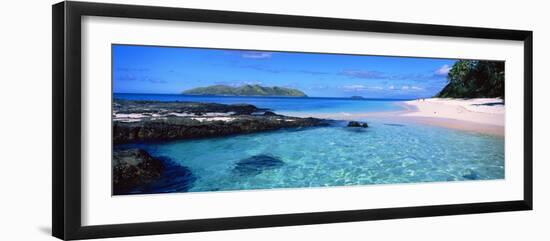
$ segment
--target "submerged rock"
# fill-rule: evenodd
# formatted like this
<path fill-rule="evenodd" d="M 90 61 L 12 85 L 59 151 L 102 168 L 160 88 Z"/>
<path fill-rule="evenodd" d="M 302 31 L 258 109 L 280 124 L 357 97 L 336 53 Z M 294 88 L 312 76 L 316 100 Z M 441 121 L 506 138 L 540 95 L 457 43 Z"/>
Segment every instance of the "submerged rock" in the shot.
<path fill-rule="evenodd" d="M 144 185 L 152 182 L 160 177 L 161 173 L 164 169 L 164 166 L 161 161 L 150 156 L 146 151 L 139 149 L 128 149 L 124 150 L 114 150 L 113 154 L 112 171 L 113 194 L 119 194 L 124 193 L 138 186 Z"/>
<path fill-rule="evenodd" d="M 469 169 L 462 177 L 469 180 L 475 180 L 479 179 L 479 174 L 474 171 Z"/>
<path fill-rule="evenodd" d="M 366 122 L 350 121 L 347 126 L 350 127 L 358 127 L 365 128 L 369 127 L 367 123 Z"/>
<path fill-rule="evenodd" d="M 182 166 L 175 163 L 168 159 L 160 158 L 163 163 L 165 168 L 161 174 L 160 178 L 142 187 L 137 188 L 133 191 L 141 194 L 162 193 L 186 192 L 193 187 L 193 183 L 195 182 L 196 178 L 188 167 Z"/>
<path fill-rule="evenodd" d="M 235 167 L 234 171 L 240 175 L 256 175 L 261 173 L 262 171 L 267 170 L 279 168 L 284 165 L 283 161 L 275 157 L 269 155 L 265 155 L 257 155 L 238 161 Z"/>

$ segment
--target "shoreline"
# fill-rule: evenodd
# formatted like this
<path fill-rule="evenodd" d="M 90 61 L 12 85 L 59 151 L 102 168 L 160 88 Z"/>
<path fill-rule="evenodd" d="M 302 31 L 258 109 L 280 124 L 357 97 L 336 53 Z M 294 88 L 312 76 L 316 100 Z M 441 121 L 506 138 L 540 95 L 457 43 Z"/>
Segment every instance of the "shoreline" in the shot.
<path fill-rule="evenodd" d="M 502 99 L 494 98 L 453 99 L 447 98 L 430 98 L 404 102 L 404 104 L 409 106 L 414 109 L 400 115 L 405 118 L 410 118 L 421 123 L 474 132 L 499 136 L 503 137 L 505 132 L 504 128 L 505 122 L 505 107 Z"/>
<path fill-rule="evenodd" d="M 484 98 L 462 99 L 440 98 L 428 98 L 401 102 L 401 106 L 406 109 L 398 111 L 375 112 L 355 113 L 310 113 L 299 116 L 304 117 L 326 118 L 344 120 L 359 120 L 369 118 L 384 120 L 401 121 L 410 121 L 416 123 L 424 124 L 454 129 L 504 137 L 504 105 L 502 100 L 497 98 Z M 296 116 L 297 112 L 292 114 Z"/>
<path fill-rule="evenodd" d="M 153 101 L 142 103 L 146 108 L 141 110 L 135 106 L 130 108 L 125 104 L 135 102 L 130 100 L 120 100 L 115 109 L 122 109 L 113 113 L 113 121 L 122 125 L 133 128 L 145 121 L 152 125 L 159 121 L 168 121 L 173 124 L 186 126 L 195 124 L 203 126 L 205 122 L 212 123 L 212 126 L 219 126 L 222 122 L 226 125 L 239 123 L 246 119 L 261 119 L 273 124 L 274 123 L 285 122 L 277 126 L 294 126 L 300 124 L 295 122 L 299 119 L 305 119 L 301 122 L 307 122 L 308 117 L 318 118 L 327 120 L 362 121 L 377 120 L 392 122 L 406 122 L 424 124 L 503 137 L 505 132 L 504 121 L 504 115 L 505 107 L 502 99 L 492 98 L 457 99 L 445 98 L 430 98 L 396 102 L 403 110 L 396 110 L 373 112 L 359 112 L 355 113 L 341 112 L 304 112 L 282 111 L 277 114 L 251 105 L 236 104 L 232 105 L 211 103 L 203 103 L 195 104 L 191 102 L 163 102 Z M 184 113 L 179 109 L 174 109 L 173 103 L 184 105 Z M 254 113 L 261 110 L 268 114 L 259 115 Z M 209 107 L 210 111 L 205 112 L 202 106 Z"/>

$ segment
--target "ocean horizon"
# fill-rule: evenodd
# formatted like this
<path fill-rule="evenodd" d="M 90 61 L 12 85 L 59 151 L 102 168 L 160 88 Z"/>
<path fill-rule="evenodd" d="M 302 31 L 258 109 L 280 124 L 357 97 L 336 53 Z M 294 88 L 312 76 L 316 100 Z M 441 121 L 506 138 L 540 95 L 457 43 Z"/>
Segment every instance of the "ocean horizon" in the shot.
<path fill-rule="evenodd" d="M 169 101 L 183 101 L 209 103 L 232 104 L 240 104 L 244 103 L 253 105 L 259 108 L 263 108 L 284 114 L 296 113 L 300 114 L 307 113 L 353 113 L 376 112 L 405 110 L 403 106 L 398 103 L 405 101 L 413 100 L 411 99 L 379 98 L 367 98 L 357 99 L 350 97 L 290 97 L 268 96 L 226 96 L 204 95 L 165 94 L 119 93 L 114 93 L 113 98 L 117 99 L 132 100 Z"/>
<path fill-rule="evenodd" d="M 114 92 L 112 96 L 122 96 L 126 95 L 128 96 L 132 95 L 137 96 L 145 96 L 149 95 L 153 96 L 157 95 L 162 96 L 174 96 L 197 97 L 218 97 L 239 98 L 243 97 L 248 98 L 263 98 L 276 99 L 280 98 L 285 99 L 342 99 L 365 100 L 391 101 L 406 101 L 424 98 L 429 98 L 431 97 L 411 98 L 388 98 L 370 97 L 366 97 L 358 95 L 353 96 L 303 96 L 305 97 L 297 96 L 249 96 L 241 95 L 243 96 L 231 95 L 193 95 L 189 94 L 169 93 L 134 93 L 118 92 Z M 353 98 L 355 97 L 362 97 L 360 98 Z"/>

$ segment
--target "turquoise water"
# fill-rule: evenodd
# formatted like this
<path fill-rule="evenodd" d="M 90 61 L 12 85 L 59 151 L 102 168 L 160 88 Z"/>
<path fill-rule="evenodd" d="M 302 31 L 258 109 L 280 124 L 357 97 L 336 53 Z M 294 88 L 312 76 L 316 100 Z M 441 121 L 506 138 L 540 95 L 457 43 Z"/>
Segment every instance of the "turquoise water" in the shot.
<path fill-rule="evenodd" d="M 338 186 L 479 180 L 504 179 L 504 138 L 500 137 L 419 124 L 398 120 L 368 119 L 369 128 L 345 128 L 346 122 L 341 122 L 332 126 L 300 129 L 290 129 L 259 133 L 212 138 L 155 143 L 131 144 L 149 151 L 151 155 L 164 159 L 168 159 L 176 164 L 189 168 L 194 177 L 193 183 L 171 183 L 160 188 L 142 192 L 149 193 L 182 191 L 177 186 L 190 186 L 189 192 L 228 190 L 238 190 Z M 116 94 L 114 98 L 169 101 L 189 101 L 222 103 L 226 104 L 241 103 L 253 104 L 261 108 L 268 108 L 280 113 L 340 113 L 392 111 L 401 109 L 400 100 L 355 100 L 339 98 L 216 97 L 202 96 L 123 94 Z"/>
<path fill-rule="evenodd" d="M 240 190 L 259 189 L 337 186 L 378 184 L 500 179 L 504 178 L 504 138 L 409 123 L 381 122 L 371 122 L 370 128 L 359 130 L 342 126 L 325 127 L 296 130 L 287 130 L 218 138 L 140 145 L 154 156 L 167 157 L 179 164 L 188 167 L 197 178 L 190 191 Z M 249 175 L 242 175 L 234 170 L 240 161 L 257 155 L 266 155 L 285 162 L 279 167 L 265 170 Z M 157 190 L 161 192 L 170 192 L 170 190 Z"/>
<path fill-rule="evenodd" d="M 400 110 L 404 109 L 398 103 L 403 100 L 383 99 L 374 99 L 356 100 L 348 98 L 326 98 L 308 97 L 304 98 L 286 97 L 258 97 L 220 96 L 193 96 L 174 94 L 123 94 L 115 93 L 114 98 L 134 100 L 180 101 L 203 102 L 213 103 L 230 104 L 246 103 L 254 105 L 260 108 L 267 108 L 281 114 L 298 113 L 305 113 L 309 112 L 316 113 L 349 113 L 391 111 Z"/>

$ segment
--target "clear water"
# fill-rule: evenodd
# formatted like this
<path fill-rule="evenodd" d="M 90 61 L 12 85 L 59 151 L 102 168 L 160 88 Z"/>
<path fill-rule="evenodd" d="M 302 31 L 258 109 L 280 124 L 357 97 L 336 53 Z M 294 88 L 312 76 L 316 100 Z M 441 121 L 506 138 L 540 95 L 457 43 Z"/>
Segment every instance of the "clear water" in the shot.
<path fill-rule="evenodd" d="M 237 190 L 337 186 L 426 182 L 443 181 L 480 180 L 500 179 L 504 178 L 504 142 L 503 138 L 442 128 L 404 123 L 370 122 L 370 128 L 359 130 L 340 126 L 278 131 L 209 139 L 191 140 L 141 145 L 153 155 L 167 157 L 177 163 L 189 167 L 197 179 L 189 191 Z M 285 163 L 279 168 L 264 170 L 256 175 L 239 175 L 234 169 L 239 161 L 256 155 L 267 155 L 281 159 Z M 157 190 L 165 193 L 171 190 Z"/>
<path fill-rule="evenodd" d="M 189 192 L 228 190 L 237 190 L 314 187 L 430 182 L 504 179 L 504 137 L 499 137 L 407 122 L 369 119 L 370 128 L 347 128 L 344 123 L 335 126 L 299 129 L 291 129 L 251 134 L 213 138 L 155 143 L 131 144 L 149 151 L 154 156 L 167 158 L 178 164 L 188 167 L 196 178 Z M 383 111 L 400 110 L 397 100 L 365 100 L 310 98 L 221 97 L 186 96 L 178 95 L 151 95 L 115 94 L 115 98 L 170 101 L 191 101 L 225 103 L 247 103 L 281 112 L 322 112 L 329 113 Z M 274 168 L 267 168 L 249 175 L 242 175 L 235 171 L 239 161 L 259 155 L 265 155 L 281 160 L 283 164 Z M 177 190 L 153 190 L 153 192 L 174 192 Z"/>
<path fill-rule="evenodd" d="M 267 108 L 281 114 L 302 113 L 308 112 L 319 113 L 345 113 L 376 112 L 402 110 L 403 108 L 398 103 L 403 100 L 373 99 L 356 100 L 347 98 L 313 98 L 309 97 L 305 98 L 283 97 L 242 97 L 236 96 L 232 97 L 208 96 L 193 96 L 173 94 L 125 94 L 115 93 L 114 98 L 134 100 L 180 101 L 203 102 L 213 103 L 230 104 L 246 103 L 254 105 L 260 108 Z"/>

